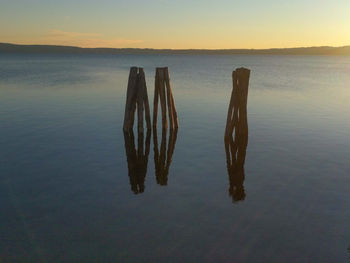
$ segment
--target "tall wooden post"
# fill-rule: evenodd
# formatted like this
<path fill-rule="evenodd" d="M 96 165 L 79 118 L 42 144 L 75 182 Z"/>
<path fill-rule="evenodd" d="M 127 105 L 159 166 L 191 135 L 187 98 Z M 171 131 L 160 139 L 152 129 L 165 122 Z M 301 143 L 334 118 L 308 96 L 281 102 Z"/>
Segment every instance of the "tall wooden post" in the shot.
<path fill-rule="evenodd" d="M 230 185 L 229 189 L 229 193 L 232 198 L 233 202 L 239 201 L 245 199 L 245 192 L 243 183 L 245 178 L 244 166 L 248 141 L 247 103 L 248 91 L 250 74 L 250 70 L 243 68 L 239 68 L 232 72 L 233 87 L 228 112 L 225 135 L 225 146 L 227 166 L 229 177 L 229 181 Z"/>
<path fill-rule="evenodd" d="M 237 68 L 232 74 L 233 86 L 230 103 L 229 105 L 225 133 L 225 137 L 232 135 L 234 129 L 236 133 L 248 133 L 247 110 L 247 102 L 249 82 L 250 74 L 250 70 L 245 68 Z"/>
<path fill-rule="evenodd" d="M 157 126 L 158 104 L 158 98 L 161 106 L 162 118 L 162 128 L 167 129 L 168 124 L 166 111 L 168 110 L 168 114 L 170 127 L 170 131 L 178 128 L 178 121 L 175 103 L 172 91 L 171 86 L 169 71 L 167 67 L 163 68 L 156 68 L 155 85 L 154 100 L 153 123 L 153 127 L 155 130 Z"/>
<path fill-rule="evenodd" d="M 128 83 L 127 90 L 127 94 L 125 108 L 124 122 L 123 129 L 125 131 L 131 130 L 133 126 L 134 116 L 136 106 L 137 86 L 136 88 L 137 82 L 138 69 L 135 67 L 131 67 L 130 70 Z"/>
<path fill-rule="evenodd" d="M 153 129 L 154 151 L 155 171 L 157 183 L 161 185 L 167 185 L 169 171 L 172 158 L 174 151 L 177 136 L 178 126 L 178 121 L 174 98 L 171 87 L 170 76 L 168 68 L 164 67 L 165 68 L 156 68 L 153 113 Z M 158 102 L 160 102 L 162 121 L 162 133 L 160 149 L 158 147 L 157 125 L 158 107 Z M 168 145 L 167 144 L 167 132 L 168 122 L 170 131 Z M 167 110 L 168 112 L 168 120 L 167 117 Z"/>
<path fill-rule="evenodd" d="M 147 130 L 151 130 L 151 126 L 150 111 L 145 76 L 143 68 L 132 67 L 130 70 L 129 79 L 127 89 L 127 95 L 125 108 L 124 123 L 123 128 L 124 132 L 128 132 L 133 129 L 135 112 L 137 107 L 138 125 L 138 134 L 144 134 L 143 123 L 144 114 L 146 119 Z"/>

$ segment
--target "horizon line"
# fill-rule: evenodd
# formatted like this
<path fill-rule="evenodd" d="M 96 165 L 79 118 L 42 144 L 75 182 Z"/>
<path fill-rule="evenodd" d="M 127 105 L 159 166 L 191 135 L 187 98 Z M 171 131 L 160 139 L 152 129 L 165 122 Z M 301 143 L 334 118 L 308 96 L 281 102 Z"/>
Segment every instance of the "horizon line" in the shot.
<path fill-rule="evenodd" d="M 277 50 L 290 49 L 297 49 L 320 48 L 346 48 L 350 47 L 350 45 L 334 46 L 321 45 L 319 46 L 305 46 L 285 47 L 281 47 L 259 48 L 163 48 L 141 47 L 88 47 L 69 45 L 47 44 L 22 44 L 18 43 L 0 42 L 1 45 L 23 46 L 32 47 L 62 47 L 82 49 L 113 49 L 120 50 L 124 49 L 135 50 L 153 50 L 158 51 L 156 50 L 165 51 L 223 51 L 240 50 L 255 51 L 253 50 L 260 51 Z"/>

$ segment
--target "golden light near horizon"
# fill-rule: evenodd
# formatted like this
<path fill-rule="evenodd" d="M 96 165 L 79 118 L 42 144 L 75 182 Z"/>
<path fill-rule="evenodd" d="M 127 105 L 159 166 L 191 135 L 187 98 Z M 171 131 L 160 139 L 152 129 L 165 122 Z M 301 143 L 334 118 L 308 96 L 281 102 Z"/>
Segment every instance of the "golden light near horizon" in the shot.
<path fill-rule="evenodd" d="M 31 1 L 5 1 L 0 11 L 0 42 L 24 44 L 41 44 L 78 46 L 83 47 L 148 48 L 197 49 L 263 48 L 271 48 L 278 47 L 282 48 L 306 46 L 344 46 L 350 44 L 350 1 L 341 0 L 329 1 L 304 1 L 298 0 L 291 3 L 281 3 L 277 0 L 257 1 L 234 1 L 222 0 L 213 2 L 208 0 L 187 2 L 183 0 L 172 1 L 160 0 L 143 1 L 139 0 L 129 1 L 114 1 L 104 0 L 99 2 L 85 1 L 64 1 L 47 3 L 36 0 Z"/>

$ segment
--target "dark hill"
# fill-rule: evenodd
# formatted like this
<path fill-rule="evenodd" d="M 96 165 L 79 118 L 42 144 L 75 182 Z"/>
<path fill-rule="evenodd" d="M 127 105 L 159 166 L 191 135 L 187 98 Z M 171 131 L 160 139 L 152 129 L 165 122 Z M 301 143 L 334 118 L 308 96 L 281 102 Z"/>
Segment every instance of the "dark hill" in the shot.
<path fill-rule="evenodd" d="M 128 48 L 84 48 L 69 46 L 41 45 L 21 45 L 4 43 L 0 43 L 0 53 L 37 53 L 41 54 L 45 53 L 66 54 L 239 54 L 262 55 L 350 55 L 350 46 L 338 47 L 308 47 L 294 48 L 272 49 L 225 49 L 219 50 L 197 49 L 186 49 L 181 50 L 169 49 L 150 49 Z"/>

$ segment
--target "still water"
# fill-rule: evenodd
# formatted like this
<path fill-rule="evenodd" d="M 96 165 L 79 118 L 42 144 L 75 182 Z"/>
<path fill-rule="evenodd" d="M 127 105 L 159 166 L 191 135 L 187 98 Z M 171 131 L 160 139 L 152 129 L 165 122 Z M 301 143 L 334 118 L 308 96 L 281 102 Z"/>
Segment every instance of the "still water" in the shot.
<path fill-rule="evenodd" d="M 0 262 L 350 262 L 350 61 L 349 57 L 293 56 L 135 55 L 0 55 Z M 123 135 L 122 129 L 129 66 L 144 66 L 152 112 L 155 67 L 169 66 L 180 127 L 176 133 L 145 133 L 144 138 Z M 244 173 L 237 178 L 231 178 L 228 170 L 224 139 L 227 111 L 232 88 L 231 71 L 242 66 L 252 69 L 248 99 L 248 114 L 249 136 L 245 154 Z"/>

